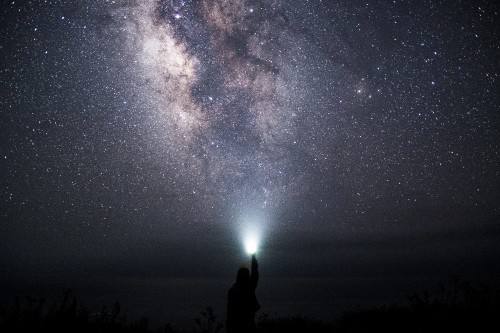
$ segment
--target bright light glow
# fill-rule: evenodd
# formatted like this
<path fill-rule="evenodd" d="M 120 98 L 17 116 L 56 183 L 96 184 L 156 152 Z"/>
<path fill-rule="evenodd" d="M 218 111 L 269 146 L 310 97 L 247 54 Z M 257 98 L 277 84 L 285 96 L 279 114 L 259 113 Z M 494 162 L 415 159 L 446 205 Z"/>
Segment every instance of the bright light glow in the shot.
<path fill-rule="evenodd" d="M 264 241 L 266 233 L 266 216 L 259 211 L 249 209 L 248 211 L 242 213 L 238 218 L 238 230 L 242 246 L 242 250 L 249 255 L 253 255 L 260 251 L 260 247 L 261 247 Z"/>
<path fill-rule="evenodd" d="M 252 255 L 256 253 L 257 252 L 258 244 L 257 239 L 254 237 L 247 237 L 245 240 L 245 246 L 246 252 L 250 255 Z"/>
<path fill-rule="evenodd" d="M 259 233 L 257 228 L 253 227 L 254 228 L 248 228 L 243 234 L 243 242 L 245 249 L 245 250 L 249 255 L 253 255 L 257 252 L 260 240 Z"/>

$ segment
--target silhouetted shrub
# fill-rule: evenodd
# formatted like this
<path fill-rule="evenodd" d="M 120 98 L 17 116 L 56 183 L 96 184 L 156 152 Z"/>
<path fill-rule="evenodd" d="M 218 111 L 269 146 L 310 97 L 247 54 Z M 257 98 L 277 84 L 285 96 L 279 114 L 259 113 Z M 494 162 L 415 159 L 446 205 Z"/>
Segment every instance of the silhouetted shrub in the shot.
<path fill-rule="evenodd" d="M 486 331 L 491 331 L 491 326 L 500 329 L 497 319 L 500 314 L 499 297 L 498 293 L 485 285 L 474 286 L 470 283 L 462 281 L 453 277 L 447 284 L 439 284 L 436 296 L 432 297 L 430 293 L 425 291 L 420 294 L 410 295 L 408 305 L 400 306 L 374 308 L 345 313 L 335 321 L 335 332 L 456 332 L 469 331 L 473 332 Z"/>
<path fill-rule="evenodd" d="M 118 333 L 122 332 L 133 333 L 140 333 L 151 332 L 148 328 L 148 320 L 144 318 L 132 323 L 128 324 L 126 318 L 121 315 L 121 309 L 119 304 L 115 303 L 109 312 L 104 306 L 100 313 L 92 316 L 88 308 L 78 303 L 70 290 L 64 291 L 62 300 L 53 304 L 47 309 L 44 308 L 44 299 L 36 301 L 28 296 L 24 302 L 17 296 L 15 304 L 11 309 L 2 309 L 0 312 L 0 331 L 5 333 L 12 332 L 73 332 L 77 333 L 96 332 L 105 332 Z M 174 332 L 174 329 L 164 330 L 157 330 L 157 332 Z"/>
<path fill-rule="evenodd" d="M 497 319 L 500 315 L 500 298 L 498 292 L 485 285 L 479 285 L 475 286 L 468 282 L 462 281 L 453 277 L 447 284 L 439 284 L 435 296 L 425 291 L 420 294 L 414 294 L 408 298 L 408 304 L 404 305 L 385 307 L 361 308 L 355 311 L 344 312 L 340 317 L 329 323 L 325 323 L 299 316 L 283 317 L 260 315 L 258 322 L 259 333 L 304 332 L 317 333 L 332 332 L 336 333 L 401 332 L 417 333 L 424 332 L 457 332 L 468 331 L 473 332 L 500 331 L 500 326 Z"/>
<path fill-rule="evenodd" d="M 223 324 L 217 320 L 217 317 L 212 307 L 208 306 L 206 310 L 201 312 L 201 318 L 195 318 L 194 320 L 198 329 L 200 333 L 217 333 L 223 328 Z"/>

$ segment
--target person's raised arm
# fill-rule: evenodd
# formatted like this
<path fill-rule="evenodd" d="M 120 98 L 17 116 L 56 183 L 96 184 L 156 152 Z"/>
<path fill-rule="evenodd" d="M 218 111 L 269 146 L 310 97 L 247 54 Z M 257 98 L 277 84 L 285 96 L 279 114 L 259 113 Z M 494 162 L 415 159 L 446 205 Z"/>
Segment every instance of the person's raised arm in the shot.
<path fill-rule="evenodd" d="M 258 265 L 255 255 L 252 255 L 251 269 L 250 282 L 253 286 L 255 288 L 257 287 L 257 283 L 259 278 Z"/>

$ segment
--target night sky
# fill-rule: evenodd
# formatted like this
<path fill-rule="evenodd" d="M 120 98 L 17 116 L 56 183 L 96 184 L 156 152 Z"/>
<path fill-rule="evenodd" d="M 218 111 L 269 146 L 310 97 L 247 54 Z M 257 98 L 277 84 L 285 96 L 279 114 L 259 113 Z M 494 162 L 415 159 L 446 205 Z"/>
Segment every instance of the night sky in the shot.
<path fill-rule="evenodd" d="M 500 127 L 499 72 L 500 56 L 499 5 L 494 1 L 362 1 L 209 0 L 21 1 L 2 1 L 0 8 L 0 219 L 0 280 L 5 281 L 106 277 L 108 282 L 117 277 L 193 278 L 220 277 L 228 289 L 241 262 L 248 261 L 242 241 L 251 233 L 257 237 L 262 283 L 273 278 L 377 278 L 376 288 L 391 288 L 391 279 L 445 279 L 452 275 L 477 280 L 500 277 Z M 264 310 L 275 305 L 261 301 Z"/>

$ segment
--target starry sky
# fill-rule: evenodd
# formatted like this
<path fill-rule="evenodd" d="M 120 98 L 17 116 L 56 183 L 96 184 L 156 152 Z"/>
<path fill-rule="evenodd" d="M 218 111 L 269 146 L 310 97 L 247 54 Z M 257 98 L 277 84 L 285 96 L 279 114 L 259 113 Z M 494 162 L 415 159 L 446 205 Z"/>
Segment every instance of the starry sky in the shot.
<path fill-rule="evenodd" d="M 0 4 L 0 173 L 0 273 L 4 279 L 46 274 L 61 275 L 104 274 L 170 276 L 234 275 L 235 268 L 245 257 L 241 240 L 250 229 L 259 233 L 262 276 L 343 276 L 455 274 L 474 277 L 498 276 L 500 203 L 499 5 L 493 1 L 347 1 L 221 0 L 9 1 Z"/>

